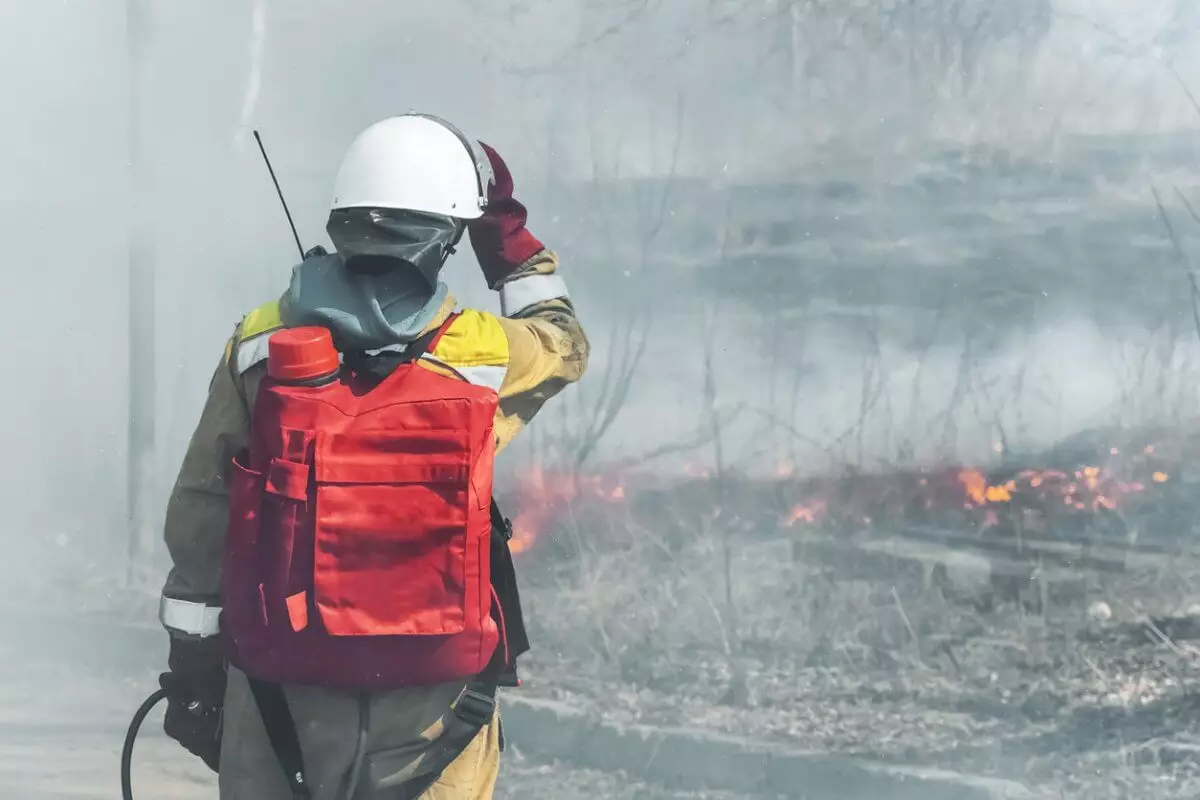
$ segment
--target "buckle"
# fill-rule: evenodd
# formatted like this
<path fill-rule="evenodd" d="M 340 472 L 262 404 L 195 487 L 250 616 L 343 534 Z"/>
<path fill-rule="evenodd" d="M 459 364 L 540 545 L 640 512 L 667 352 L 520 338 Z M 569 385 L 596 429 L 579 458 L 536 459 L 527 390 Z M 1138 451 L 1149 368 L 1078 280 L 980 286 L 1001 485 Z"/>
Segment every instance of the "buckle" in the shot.
<path fill-rule="evenodd" d="M 496 703 L 494 698 L 472 689 L 466 688 L 456 702 L 453 709 L 456 716 L 465 722 L 479 728 L 486 726 L 491 720 L 494 714 Z"/>

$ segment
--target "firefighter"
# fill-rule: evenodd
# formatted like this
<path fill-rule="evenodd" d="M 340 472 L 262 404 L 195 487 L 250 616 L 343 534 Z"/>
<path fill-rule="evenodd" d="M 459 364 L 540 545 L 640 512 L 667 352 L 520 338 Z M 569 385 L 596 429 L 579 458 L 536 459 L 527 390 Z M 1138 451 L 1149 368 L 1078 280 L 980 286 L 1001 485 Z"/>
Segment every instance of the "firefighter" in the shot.
<path fill-rule="evenodd" d="M 160 600 L 160 618 L 170 635 L 168 670 L 160 679 L 168 695 L 165 731 L 217 773 L 222 800 L 492 797 L 503 743 L 493 687 L 513 684 L 515 656 L 526 647 L 503 535 L 503 521 L 489 505 L 492 461 L 551 397 L 583 375 L 589 349 L 553 254 L 525 227 L 527 209 L 513 197 L 512 175 L 498 153 L 436 117 L 414 114 L 385 119 L 359 134 L 340 165 L 327 230 L 336 251 L 305 257 L 279 300 L 258 307 L 238 323 L 215 372 L 168 505 L 164 534 L 173 563 Z M 465 231 L 490 289 L 498 291 L 502 316 L 457 306 L 438 273 Z M 320 363 L 325 334 L 336 351 L 334 384 L 287 383 L 289 352 Z M 491 587 L 475 585 L 491 564 Z"/>

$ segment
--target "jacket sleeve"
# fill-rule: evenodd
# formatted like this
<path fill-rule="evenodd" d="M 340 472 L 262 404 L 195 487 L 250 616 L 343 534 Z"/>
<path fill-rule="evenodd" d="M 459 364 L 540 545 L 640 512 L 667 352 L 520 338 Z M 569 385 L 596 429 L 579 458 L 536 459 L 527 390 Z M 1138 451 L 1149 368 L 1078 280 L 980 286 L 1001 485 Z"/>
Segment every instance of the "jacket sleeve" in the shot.
<path fill-rule="evenodd" d="M 515 437 L 551 397 L 581 378 L 586 368 L 589 344 L 571 303 L 565 282 L 559 274 L 557 258 L 550 250 L 543 250 L 528 261 L 499 287 L 503 317 L 499 320 L 509 344 L 508 368 L 499 392 L 500 402 L 496 425 L 497 445 L 500 450 Z"/>
<path fill-rule="evenodd" d="M 160 603 L 160 619 L 165 627 L 174 634 L 201 636 L 215 635 L 219 600 L 221 554 L 227 525 L 228 493 L 225 482 L 227 466 L 234 455 L 247 444 L 249 418 L 243 379 L 230 365 L 236 333 L 214 373 L 202 413 L 190 441 L 167 506 L 164 536 L 173 565 L 168 576 Z"/>

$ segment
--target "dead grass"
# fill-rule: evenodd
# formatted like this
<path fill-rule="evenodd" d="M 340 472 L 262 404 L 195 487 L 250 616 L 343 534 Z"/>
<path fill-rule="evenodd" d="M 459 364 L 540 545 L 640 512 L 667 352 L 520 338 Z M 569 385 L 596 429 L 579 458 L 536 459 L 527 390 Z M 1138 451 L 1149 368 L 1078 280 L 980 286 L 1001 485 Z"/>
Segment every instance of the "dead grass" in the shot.
<path fill-rule="evenodd" d="M 1200 753 L 1184 746 L 1200 739 L 1200 652 L 1185 626 L 1166 629 L 1155 620 L 1187 615 L 1200 600 L 1200 570 L 1183 561 L 1088 582 L 1063 596 L 1050 591 L 1040 612 L 1003 598 L 986 612 L 929 583 L 927 575 L 901 568 L 883 580 L 839 580 L 836 566 L 805 562 L 787 540 L 766 541 L 752 533 L 752 521 L 692 506 L 674 508 L 590 507 L 581 502 L 567 523 L 576 529 L 537 549 L 521 563 L 536 645 L 527 665 L 528 691 L 570 699 L 616 720 L 690 725 L 864 756 L 1026 779 L 1053 797 L 1195 798 Z M 730 570 L 722 563 L 722 525 L 736 543 Z M 1088 606 L 1103 600 L 1114 612 L 1107 621 L 1088 616 Z"/>

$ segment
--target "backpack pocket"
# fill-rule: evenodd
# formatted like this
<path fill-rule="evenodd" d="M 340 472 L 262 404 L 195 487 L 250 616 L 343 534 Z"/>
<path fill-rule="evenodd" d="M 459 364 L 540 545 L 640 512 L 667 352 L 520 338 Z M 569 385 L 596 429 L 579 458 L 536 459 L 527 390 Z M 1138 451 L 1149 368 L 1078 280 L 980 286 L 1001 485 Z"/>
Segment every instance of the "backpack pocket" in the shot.
<path fill-rule="evenodd" d="M 248 456 L 244 451 L 233 458 L 228 478 L 229 498 L 229 514 L 222 569 L 222 626 L 236 638 L 254 630 L 262 629 L 266 624 L 262 590 L 259 574 L 259 544 L 261 529 L 261 510 L 266 476 L 245 466 Z"/>
<path fill-rule="evenodd" d="M 480 576 L 478 548 L 467 546 L 470 464 L 467 432 L 457 430 L 350 431 L 336 434 L 318 434 L 315 458 L 316 501 L 313 582 L 314 606 L 326 631 L 333 636 L 431 636 L 457 634 L 466 629 L 468 586 Z"/>

